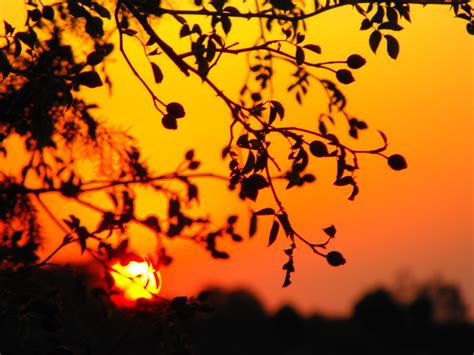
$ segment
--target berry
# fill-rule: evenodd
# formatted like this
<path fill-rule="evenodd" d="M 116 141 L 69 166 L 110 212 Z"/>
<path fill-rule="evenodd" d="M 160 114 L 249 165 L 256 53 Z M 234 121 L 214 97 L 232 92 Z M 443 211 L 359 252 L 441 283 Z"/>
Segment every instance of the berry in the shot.
<path fill-rule="evenodd" d="M 185 112 L 183 107 L 180 103 L 174 102 L 170 102 L 166 107 L 167 113 L 175 119 L 182 118 L 185 116 Z"/>
<path fill-rule="evenodd" d="M 366 60 L 361 56 L 357 54 L 352 54 L 354 55 L 350 55 L 347 59 L 347 65 L 352 69 L 358 69 L 365 65 L 366 64 Z"/>
<path fill-rule="evenodd" d="M 163 125 L 166 129 L 175 130 L 177 129 L 177 122 L 176 118 L 169 114 L 165 115 L 164 115 L 162 119 L 162 123 Z"/>
<path fill-rule="evenodd" d="M 344 265 L 346 262 L 346 261 L 341 253 L 337 251 L 332 251 L 327 254 L 327 261 L 330 265 L 335 267 L 338 266 Z"/>
<path fill-rule="evenodd" d="M 98 65 L 99 64 L 103 61 L 104 57 L 103 53 L 100 51 L 92 51 L 87 57 L 87 63 L 92 66 Z"/>
<path fill-rule="evenodd" d="M 387 161 L 389 166 L 394 170 L 398 170 L 396 171 L 402 170 L 407 168 L 407 163 L 405 159 L 402 155 L 398 154 L 394 154 L 389 157 Z"/>
<path fill-rule="evenodd" d="M 317 157 L 323 157 L 328 155 L 328 151 L 327 147 L 323 142 L 315 140 L 316 141 L 311 142 L 309 147 L 310 149 L 311 154 Z"/>
<path fill-rule="evenodd" d="M 351 71 L 350 71 L 346 69 L 341 69 L 336 72 L 336 77 L 338 81 L 344 84 L 349 84 L 355 81 L 354 77 L 352 75 Z"/>
<path fill-rule="evenodd" d="M 44 18 L 50 21 L 52 21 L 54 18 L 54 9 L 50 6 L 44 6 L 43 9 L 42 14 Z"/>
<path fill-rule="evenodd" d="M 36 9 L 29 11 L 29 16 L 32 21 L 35 22 L 39 21 L 41 19 L 42 15 L 41 11 L 37 9 Z"/>
<path fill-rule="evenodd" d="M 251 96 L 252 100 L 256 102 L 261 101 L 262 99 L 261 95 L 260 94 L 256 92 L 257 93 L 252 93 Z"/>

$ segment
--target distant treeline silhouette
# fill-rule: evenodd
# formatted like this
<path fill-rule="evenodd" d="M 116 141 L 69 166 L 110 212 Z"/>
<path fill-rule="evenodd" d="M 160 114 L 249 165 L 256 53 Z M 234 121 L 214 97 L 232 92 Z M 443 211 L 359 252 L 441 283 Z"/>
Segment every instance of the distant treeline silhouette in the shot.
<path fill-rule="evenodd" d="M 86 288 L 87 278 L 63 269 L 53 270 L 36 270 L 27 277 L 0 277 L 0 351 L 2 355 L 19 354 L 81 355 L 92 354 L 191 354 L 202 355 L 225 354 L 286 354 L 291 355 L 320 354 L 469 354 L 473 350 L 474 326 L 467 318 L 467 308 L 458 288 L 445 282 L 431 282 L 418 289 L 412 300 L 401 302 L 393 291 L 381 288 L 367 292 L 354 304 L 352 316 L 342 319 L 333 319 L 318 315 L 304 317 L 290 306 L 285 306 L 273 314 L 268 314 L 255 296 L 245 290 L 225 291 L 216 288 L 205 291 L 195 298 L 177 297 L 169 304 L 152 308 L 144 305 L 132 310 L 114 308 L 101 288 Z"/>
<path fill-rule="evenodd" d="M 266 314 L 258 300 L 246 291 L 225 292 L 216 290 L 212 293 L 216 311 L 206 319 L 202 317 L 193 319 L 187 329 L 199 354 L 309 354 L 460 354 L 472 352 L 474 340 L 474 324 L 467 322 L 466 309 L 458 289 L 450 285 L 440 284 L 432 289 L 421 289 L 416 298 L 407 304 L 399 302 L 388 290 L 381 288 L 366 293 L 355 305 L 351 316 L 344 319 L 332 319 L 321 316 L 302 317 L 292 306 L 285 306 L 272 315 Z M 444 315 L 442 319 L 436 321 L 436 315 Z"/>

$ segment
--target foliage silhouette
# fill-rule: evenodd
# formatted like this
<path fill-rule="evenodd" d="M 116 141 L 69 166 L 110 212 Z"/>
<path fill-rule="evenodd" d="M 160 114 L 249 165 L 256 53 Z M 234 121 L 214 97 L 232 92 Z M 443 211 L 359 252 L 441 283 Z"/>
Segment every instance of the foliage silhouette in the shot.
<path fill-rule="evenodd" d="M 335 133 L 334 126 L 345 124 L 351 137 L 356 139 L 369 125 L 346 111 L 346 99 L 338 84 L 348 85 L 355 80 L 353 72 L 364 66 L 366 60 L 356 53 L 340 60 L 317 62 L 322 47 L 304 40 L 307 23 L 321 13 L 344 6 L 352 6 L 361 18 L 361 30 L 368 31 L 369 46 L 375 53 L 385 46 L 388 55 L 395 60 L 399 54 L 399 43 L 392 33 L 402 30 L 401 22 L 410 21 L 410 4 L 449 5 L 456 16 L 467 22 L 467 32 L 473 33 L 472 6 L 465 1 L 415 0 L 389 2 L 341 0 L 314 3 L 305 7 L 301 2 L 285 0 L 228 3 L 224 0 L 181 2 L 174 8 L 155 0 L 71 0 L 55 2 L 28 0 L 26 26 L 17 29 L 5 21 L 0 44 L 0 152 L 6 156 L 14 154 L 6 144 L 12 136 L 20 137 L 30 160 L 15 174 L 0 173 L 0 266 L 8 277 L 25 277 L 33 270 L 50 265 L 50 260 L 67 245 L 76 243 L 106 269 L 112 259 L 141 259 L 128 249 L 128 227 L 134 223 L 155 233 L 159 247 L 153 261 L 158 268 L 173 262 L 162 243 L 162 239 L 185 238 L 205 248 L 213 258 L 226 259 L 230 255 L 219 247 L 219 241 L 226 237 L 238 243 L 244 239 L 236 230 L 237 216 L 231 216 L 219 227 L 207 217 L 191 215 L 189 208 L 200 199 L 198 178 L 225 179 L 231 192 L 235 190 L 240 198 L 256 201 L 262 190 L 270 190 L 275 204 L 251 213 L 249 235 L 255 235 L 260 218 L 273 218 L 268 244 L 272 245 L 283 232 L 288 240 L 283 287 L 289 286 L 294 268 L 294 249 L 304 244 L 334 267 L 346 262 L 340 251 L 325 251 L 337 232 L 333 225 L 321 232 L 322 241 L 312 241 L 299 233 L 279 196 L 275 180 L 285 180 L 288 189 L 313 183 L 316 177 L 307 170 L 310 159 L 334 159 L 337 165 L 334 184 L 350 190 L 348 198 L 354 200 L 360 190 L 354 173 L 359 169 L 358 156 L 369 153 L 387 160 L 390 169 L 402 170 L 408 167 L 405 159 L 399 154 L 386 155 L 388 140 L 384 133 L 380 131 L 381 145 L 369 150 L 357 150 L 344 143 Z M 109 77 L 107 65 L 109 56 L 118 47 L 132 73 L 146 89 L 165 129 L 179 129 L 179 119 L 186 119 L 186 109 L 179 101 L 165 102 L 151 86 L 166 81 L 167 74 L 162 68 L 162 62 L 169 60 L 186 76 L 198 76 L 227 106 L 230 116 L 230 138 L 221 155 L 229 164 L 229 176 L 221 176 L 211 172 L 199 172 L 200 163 L 192 149 L 188 151 L 174 172 L 156 173 L 146 164 L 136 141 L 126 132 L 109 126 L 97 118 L 98 106 L 83 97 L 83 88 L 112 87 L 113 78 Z M 314 82 L 322 87 L 327 96 L 328 110 L 321 113 L 313 129 L 285 125 L 285 103 L 273 99 L 274 65 L 279 62 L 290 63 L 295 82 L 288 83 L 288 91 L 300 105 Z M 248 61 L 248 75 L 237 98 L 230 97 L 208 74 L 228 55 L 245 57 Z M 56 194 L 101 214 L 103 220 L 96 226 L 91 226 L 76 216 L 55 216 L 43 201 L 43 195 Z M 168 211 L 166 217 L 153 214 L 141 219 L 136 213 L 136 187 L 149 187 L 167 199 Z M 44 210 L 64 232 L 63 242 L 49 255 L 40 261 L 37 253 L 44 237 L 38 217 L 38 210 Z M 227 41 L 236 18 L 255 20 L 260 32 L 254 45 L 248 47 Z M 126 35 L 142 45 L 155 83 L 149 83 L 129 59 L 125 42 Z M 178 46 L 159 32 L 159 19 L 165 16 L 178 23 L 180 41 L 189 44 L 189 51 L 178 52 Z M 289 144 L 289 158 L 274 156 L 271 143 L 276 137 L 283 137 Z M 113 205 L 111 209 L 88 202 L 83 196 L 105 192 Z M 90 179 L 80 166 L 86 159 L 97 162 L 96 178 Z M 184 314 L 189 312 L 187 299 L 170 304 Z M 169 180 L 182 185 L 178 188 L 168 187 Z"/>
<path fill-rule="evenodd" d="M 469 348 L 472 335 L 474 331 L 472 324 L 465 321 L 451 322 L 436 321 L 431 315 L 441 312 L 439 306 L 432 296 L 423 297 L 423 308 L 430 310 L 423 315 L 424 319 L 420 322 L 420 312 L 414 310 L 413 304 L 420 304 L 420 297 L 416 296 L 424 293 L 425 283 L 420 283 L 414 291 L 415 297 L 404 302 L 398 300 L 396 293 L 383 288 L 367 292 L 355 303 L 353 314 L 348 318 L 333 319 L 316 315 L 304 317 L 290 306 L 284 306 L 274 314 L 262 316 L 263 307 L 257 310 L 258 301 L 242 291 L 227 292 L 211 289 L 209 303 L 214 305 L 215 312 L 188 321 L 186 328 L 198 350 L 197 353 L 210 354 L 218 354 L 223 347 L 231 354 L 259 354 L 263 353 L 286 354 L 314 354 L 371 353 L 407 354 L 419 352 L 434 354 L 446 351 L 461 353 Z M 444 281 L 437 281 L 438 289 L 451 288 L 463 299 L 460 290 L 453 285 Z M 429 280 L 426 284 L 434 284 Z"/>
<path fill-rule="evenodd" d="M 20 354 L 134 354 L 138 353 L 183 354 L 311 354 L 360 353 L 377 354 L 383 350 L 390 354 L 407 354 L 416 353 L 437 354 L 445 352 L 454 353 L 464 353 L 472 347 L 473 324 L 462 320 L 454 322 L 438 321 L 432 315 L 442 312 L 440 305 L 432 295 L 416 296 L 403 302 L 398 299 L 396 294 L 384 288 L 366 292 L 355 304 L 353 314 L 347 318 L 334 319 L 319 315 L 303 316 L 290 306 L 284 306 L 273 314 L 267 313 L 257 298 L 245 290 L 224 291 L 219 289 L 208 289 L 198 297 L 187 300 L 176 299 L 172 308 L 162 307 L 152 313 L 146 309 L 146 305 L 134 311 L 113 307 L 105 293 L 96 288 L 91 290 L 85 286 L 86 276 L 67 268 L 46 269 L 40 268 L 31 272 L 28 278 L 0 278 L 0 330 L 2 334 L 2 352 Z M 460 289 L 449 283 L 439 280 L 436 284 L 438 289 L 451 288 L 463 300 Z M 190 318 L 181 308 L 186 303 L 195 307 L 196 315 Z M 414 295 L 424 294 L 425 286 L 423 282 L 414 291 Z M 42 286 L 42 293 L 31 294 L 30 290 Z"/>

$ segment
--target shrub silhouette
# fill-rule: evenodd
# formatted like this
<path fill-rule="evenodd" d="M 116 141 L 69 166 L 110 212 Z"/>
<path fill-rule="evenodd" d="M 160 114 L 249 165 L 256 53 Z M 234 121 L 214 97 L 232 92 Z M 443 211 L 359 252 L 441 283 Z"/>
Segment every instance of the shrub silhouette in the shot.
<path fill-rule="evenodd" d="M 0 330 L 2 334 L 2 349 L 5 353 L 28 354 L 133 354 L 141 352 L 172 354 L 178 353 L 195 354 L 260 354 L 267 351 L 276 354 L 328 354 L 363 351 L 376 354 L 384 347 L 390 354 L 403 354 L 414 352 L 436 353 L 448 350 L 455 353 L 470 350 L 474 328 L 471 322 L 460 321 L 453 323 L 438 321 L 428 315 L 439 312 L 438 305 L 429 295 L 404 302 L 398 301 L 395 295 L 384 289 L 366 292 L 354 306 L 354 314 L 348 318 L 331 319 L 320 315 L 304 316 L 290 306 L 285 306 L 271 314 L 266 312 L 257 298 L 246 290 L 223 291 L 217 288 L 207 289 L 194 299 L 187 300 L 187 304 L 197 306 L 195 317 L 183 317 L 179 308 L 171 308 L 164 305 L 151 311 L 145 306 L 133 310 L 114 307 L 102 289 L 86 287 L 89 275 L 74 268 L 40 268 L 29 272 L 28 277 L 0 278 Z M 462 301 L 462 294 L 454 285 L 440 280 L 438 286 L 454 288 Z M 418 291 L 423 292 L 423 284 Z"/>
<path fill-rule="evenodd" d="M 366 295 L 355 305 L 353 315 L 354 319 L 361 322 L 363 326 L 369 329 L 383 333 L 389 333 L 403 328 L 405 320 L 402 307 L 398 304 L 386 290 L 380 289 L 372 292 Z"/>

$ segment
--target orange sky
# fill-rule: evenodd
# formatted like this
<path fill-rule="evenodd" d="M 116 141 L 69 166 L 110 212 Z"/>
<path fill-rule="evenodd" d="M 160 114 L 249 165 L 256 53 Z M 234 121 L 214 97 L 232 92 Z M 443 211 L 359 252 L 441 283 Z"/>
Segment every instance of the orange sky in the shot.
<path fill-rule="evenodd" d="M 372 143 L 378 128 L 388 134 L 390 142 L 389 153 L 401 153 L 408 159 L 409 169 L 399 172 L 390 170 L 383 159 L 371 156 L 362 158 L 358 181 L 362 191 L 354 203 L 347 200 L 348 190 L 332 187 L 335 168 L 331 162 L 318 162 L 312 166 L 318 178 L 317 182 L 309 187 L 282 192 L 282 197 L 298 231 L 307 236 L 321 237 L 321 228 L 335 223 L 339 232 L 331 247 L 344 253 L 348 263 L 342 267 L 334 268 L 301 246 L 296 253 L 296 271 L 291 288 L 282 289 L 285 240 L 281 238 L 270 248 L 266 248 L 269 224 L 261 224 L 260 233 L 250 241 L 231 247 L 232 257 L 229 261 L 211 260 L 206 252 L 183 241 L 169 243 L 170 252 L 175 255 L 175 263 L 163 272 L 163 295 L 193 294 L 205 285 L 216 284 L 228 287 L 243 286 L 256 292 L 271 310 L 287 301 L 307 312 L 318 310 L 330 314 L 345 314 L 363 290 L 381 283 L 392 284 L 398 272 L 408 270 L 418 279 L 439 275 L 460 285 L 468 301 L 474 301 L 473 258 L 473 185 L 474 49 L 472 38 L 465 31 L 464 21 L 454 18 L 446 6 L 413 7 L 413 23 L 396 35 L 402 45 L 399 58 L 394 62 L 384 53 L 374 56 L 368 46 L 368 33 L 359 31 L 360 17 L 348 8 L 329 12 L 310 22 L 306 43 L 318 43 L 324 50 L 322 59 L 345 59 L 349 54 L 359 53 L 368 59 L 367 66 L 355 72 L 356 82 L 343 88 L 349 100 L 349 111 L 359 118 L 367 121 L 373 130 L 361 136 Z M 160 117 L 154 110 L 148 96 L 117 54 L 110 68 L 114 82 L 114 96 L 108 97 L 105 89 L 89 91 L 102 107 L 100 114 L 112 124 L 130 128 L 130 132 L 137 137 L 150 166 L 159 172 L 173 169 L 186 150 L 193 146 L 203 162 L 201 170 L 226 172 L 226 164 L 220 160 L 220 152 L 228 138 L 229 116 L 223 104 L 196 78 L 187 80 L 175 69 L 171 69 L 163 84 L 157 87 L 157 93 L 166 101 L 181 101 L 188 113 L 175 133 L 161 128 Z M 268 194 L 255 206 L 241 203 L 234 195 L 227 193 L 223 182 L 203 182 L 201 211 L 212 213 L 216 223 L 223 222 L 228 214 L 240 211 L 242 232 L 247 230 L 249 208 L 257 209 L 272 203 Z M 308 95 L 303 107 L 298 107 L 292 98 L 286 97 L 284 68 L 276 68 L 282 75 L 276 86 L 276 98 L 287 105 L 287 125 L 310 125 L 323 106 L 318 89 Z M 212 77 L 230 95 L 236 94 L 244 74 L 244 60 L 229 59 Z M 154 239 L 139 229 L 131 230 L 133 247 L 145 253 Z M 0 17 L 11 18 L 23 9 L 16 0 L 1 0 Z M 141 194 L 138 200 L 139 213 L 146 214 L 157 209 L 156 198 Z M 138 54 L 133 58 L 147 76 L 149 68 L 140 56 L 142 50 L 130 42 L 130 51 Z M 78 207 L 58 203 L 51 197 L 56 212 L 66 215 Z M 241 21 L 238 36 L 253 32 Z M 164 19 L 162 25 L 164 34 L 171 21 Z M 57 241 L 47 240 L 45 253 Z M 77 255 L 74 250 L 67 255 Z"/>

